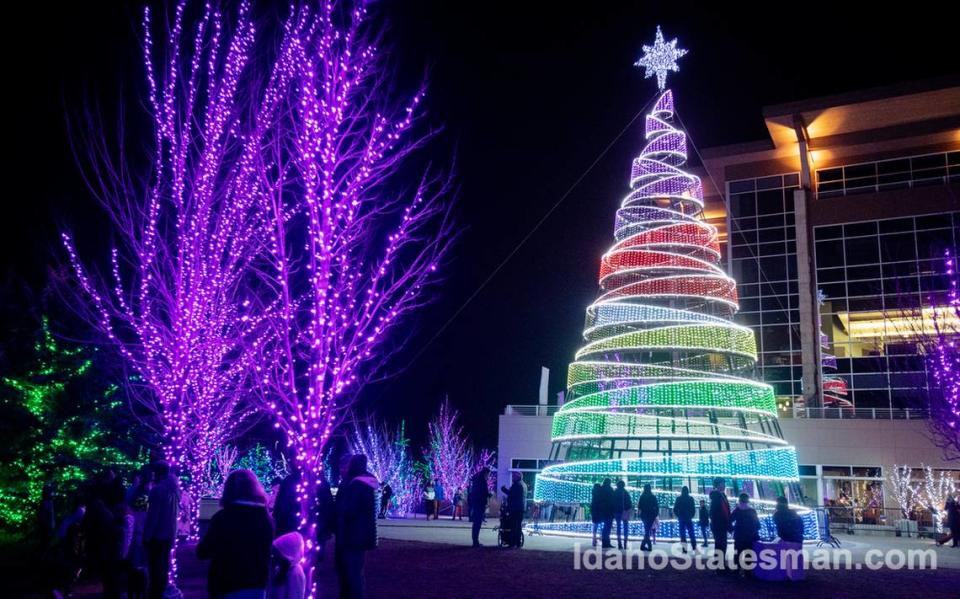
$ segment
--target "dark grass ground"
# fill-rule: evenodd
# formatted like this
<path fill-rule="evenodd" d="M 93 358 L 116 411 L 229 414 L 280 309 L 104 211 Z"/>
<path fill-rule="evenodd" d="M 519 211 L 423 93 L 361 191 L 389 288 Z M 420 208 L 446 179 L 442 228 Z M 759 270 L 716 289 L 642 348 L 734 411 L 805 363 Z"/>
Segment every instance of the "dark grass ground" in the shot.
<path fill-rule="evenodd" d="M 834 571 L 808 572 L 806 581 L 791 583 L 768 583 L 702 571 L 680 571 L 669 569 L 658 571 L 598 571 L 574 570 L 572 553 L 551 551 L 507 550 L 404 541 L 382 540 L 380 548 L 368 554 L 366 577 L 369 597 L 468 597 L 490 596 L 557 599 L 571 597 L 579 599 L 595 597 L 634 596 L 638 593 L 655 593 L 658 598 L 719 596 L 728 597 L 861 597 L 875 599 L 879 597 L 927 596 L 938 599 L 960 597 L 960 570 L 896 571 Z M 180 551 L 180 586 L 187 598 L 205 597 L 206 564 L 195 560 L 191 546 Z M 5 567 L 2 597 L 43 596 L 24 587 L 26 571 L 11 572 Z M 337 587 L 329 555 L 320 571 L 322 597 L 337 597 Z M 91 581 L 76 585 L 73 596 L 91 598 L 99 595 L 99 587 Z"/>

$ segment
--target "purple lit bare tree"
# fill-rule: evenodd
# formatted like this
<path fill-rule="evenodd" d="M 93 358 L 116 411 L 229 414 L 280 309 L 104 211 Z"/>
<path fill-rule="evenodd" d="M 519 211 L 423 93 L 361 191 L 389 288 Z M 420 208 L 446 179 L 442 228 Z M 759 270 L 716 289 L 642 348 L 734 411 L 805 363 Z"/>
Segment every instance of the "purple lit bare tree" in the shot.
<path fill-rule="evenodd" d="M 948 460 L 960 459 L 960 288 L 960 277 L 957 273 L 956 258 L 947 252 L 945 262 L 945 277 L 950 280 L 945 305 L 938 305 L 930 299 L 927 307 L 921 312 L 921 316 L 929 316 L 933 326 L 924 329 L 924 342 L 930 391 L 928 395 L 930 415 L 927 426 L 935 444 L 942 449 L 944 458 Z"/>
<path fill-rule="evenodd" d="M 456 489 L 467 489 L 472 475 L 480 468 L 475 469 L 474 453 L 468 438 L 459 422 L 459 413 L 451 405 L 447 397 L 441 405 L 437 416 L 428 423 L 428 446 L 423 452 L 434 478 L 438 480 L 447 494 L 451 496 Z M 485 454 L 487 460 L 490 454 Z"/>
<path fill-rule="evenodd" d="M 323 450 L 365 383 L 387 375 L 391 359 L 410 335 L 397 326 L 425 304 L 438 266 L 454 239 L 449 215 L 448 180 L 407 160 L 433 135 L 415 133 L 423 88 L 399 103 L 391 92 L 390 69 L 377 27 L 364 8 L 333 1 L 297 11 L 295 19 L 300 26 L 290 40 L 295 78 L 290 108 L 278 126 L 286 135 L 275 142 L 260 168 L 273 190 L 260 204 L 270 224 L 270 259 L 262 269 L 257 303 L 270 307 L 275 336 L 262 349 L 262 378 L 266 409 L 274 415 L 276 427 L 284 433 L 301 473 L 302 529 L 311 553 L 314 549 L 315 488 L 321 477 Z M 419 173 L 409 188 L 405 188 L 412 167 Z"/>
<path fill-rule="evenodd" d="M 271 69 L 252 64 L 255 52 L 254 27 L 247 2 L 241 2 L 234 18 L 226 18 L 209 2 L 197 19 L 185 19 L 186 2 L 181 1 L 163 26 L 165 41 L 155 48 L 150 9 L 143 13 L 144 58 L 149 92 L 146 103 L 153 128 L 150 139 L 127 144 L 121 129 L 116 146 L 107 140 L 96 117 L 88 113 L 84 129 L 73 139 L 89 187 L 109 214 L 119 244 L 111 251 L 106 277 L 82 265 L 71 234 L 62 235 L 84 300 L 81 310 L 118 350 L 128 371 L 133 409 L 160 438 L 164 457 L 190 479 L 186 490 L 194 498 L 192 519 L 195 526 L 199 497 L 210 459 L 226 442 L 246 429 L 257 410 L 247 399 L 261 389 L 253 365 L 260 356 L 264 337 L 270 334 L 268 312 L 246 292 L 251 262 L 266 251 L 268 240 L 261 205 L 265 190 L 260 171 L 262 149 L 272 135 L 292 71 L 285 61 L 291 48 L 284 44 Z M 138 148 L 149 146 L 148 168 L 137 174 Z"/>

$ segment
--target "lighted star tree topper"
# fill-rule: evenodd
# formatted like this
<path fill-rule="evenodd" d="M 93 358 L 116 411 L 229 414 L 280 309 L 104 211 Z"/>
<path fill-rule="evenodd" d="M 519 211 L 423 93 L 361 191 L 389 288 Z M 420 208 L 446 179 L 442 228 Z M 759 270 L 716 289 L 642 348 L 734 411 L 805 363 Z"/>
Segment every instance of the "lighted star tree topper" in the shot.
<path fill-rule="evenodd" d="M 796 450 L 781 437 L 773 388 L 751 378 L 757 357 L 754 331 L 731 322 L 738 308 L 737 283 L 722 270 L 718 230 L 702 219 L 703 195 L 700 179 L 683 169 L 687 158 L 686 133 L 673 126 L 674 104 L 671 90 L 661 91 L 645 119 L 645 147 L 632 163 L 630 189 L 616 214 L 613 245 L 601 258 L 599 298 L 587 308 L 584 341 L 568 371 L 568 400 L 555 414 L 552 427 L 553 457 L 559 462 L 544 469 L 535 480 L 535 500 L 564 504 L 588 504 L 594 484 L 606 478 L 623 479 L 634 497 L 647 482 L 653 486 L 662 508 L 671 508 L 682 486 L 688 486 L 696 501 L 706 497 L 715 477 L 723 477 L 732 493 L 747 492 L 753 499 L 765 535 L 775 535 L 771 514 L 777 496 L 785 495 L 794 503 L 801 497 Z M 683 54 L 674 41 L 664 45 L 659 27 L 656 40 L 637 64 L 656 76 L 662 89 L 668 71 L 677 71 L 676 59 Z M 588 536 L 592 527 L 590 522 L 539 523 L 544 533 Z M 816 514 L 800 507 L 807 538 L 817 537 Z M 662 514 L 659 537 L 678 538 L 677 524 Z M 642 523 L 633 521 L 631 535 L 642 534 Z"/>

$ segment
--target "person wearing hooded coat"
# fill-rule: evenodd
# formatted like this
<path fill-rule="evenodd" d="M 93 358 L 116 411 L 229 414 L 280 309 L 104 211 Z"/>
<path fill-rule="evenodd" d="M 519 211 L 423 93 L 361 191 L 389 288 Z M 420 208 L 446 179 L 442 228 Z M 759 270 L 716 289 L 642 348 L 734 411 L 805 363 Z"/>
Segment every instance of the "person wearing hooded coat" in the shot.
<path fill-rule="evenodd" d="M 363 565 L 366 551 L 377 548 L 377 506 L 376 502 L 379 483 L 376 477 L 367 471 L 367 456 L 355 453 L 347 462 L 335 499 L 336 526 L 335 565 L 338 576 L 341 597 L 354 599 L 364 597 Z"/>
<path fill-rule="evenodd" d="M 300 533 L 294 531 L 282 535 L 275 539 L 272 546 L 272 561 L 270 583 L 268 588 L 267 599 L 304 599 L 306 591 L 306 578 L 301 564 L 304 554 L 304 542 Z"/>

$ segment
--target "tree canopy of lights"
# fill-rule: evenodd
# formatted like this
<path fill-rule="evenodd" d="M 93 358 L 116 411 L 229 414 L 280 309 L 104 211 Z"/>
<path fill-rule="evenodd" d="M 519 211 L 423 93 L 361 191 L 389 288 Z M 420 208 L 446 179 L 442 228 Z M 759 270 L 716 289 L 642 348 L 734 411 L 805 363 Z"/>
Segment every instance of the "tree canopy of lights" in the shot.
<path fill-rule="evenodd" d="M 945 275 L 949 282 L 946 305 L 932 300 L 928 302 L 932 308 L 933 331 L 924 335 L 929 388 L 928 403 L 930 414 L 928 421 L 929 430 L 936 445 L 941 448 L 946 459 L 960 459 L 960 329 L 957 325 L 960 320 L 960 298 L 958 294 L 958 277 L 956 265 L 956 257 L 948 253 L 945 260 Z"/>
<path fill-rule="evenodd" d="M 567 400 L 554 416 L 551 436 L 561 462 L 544 468 L 535 479 L 535 501 L 589 503 L 593 485 L 607 477 L 623 480 L 634 495 L 650 482 L 663 507 L 672 507 L 681 485 L 687 485 L 696 499 L 705 498 L 714 477 L 723 477 L 731 491 L 751 494 L 765 533 L 775 534 L 771 516 L 776 495 L 785 495 L 796 503 L 801 498 L 796 450 L 781 437 L 773 388 L 751 379 L 757 357 L 754 331 L 731 322 L 739 304 L 735 281 L 723 272 L 717 229 L 702 219 L 703 195 L 700 179 L 683 169 L 687 158 L 687 136 L 674 125 L 674 95 L 669 89 L 658 94 L 645 118 L 645 147 L 633 162 L 629 180 L 630 189 L 616 214 L 613 246 L 600 258 L 599 297 L 587 308 L 584 341 L 568 371 Z M 540 523 L 545 533 L 590 535 L 590 522 Z M 808 538 L 818 536 L 815 513 L 799 506 Z M 679 538 L 676 520 L 661 520 L 659 536 Z M 643 446 L 643 454 L 621 450 Z M 654 61 L 664 75 L 669 65 Z M 642 522 L 631 524 L 640 534 Z M 659 31 L 654 49 L 663 42 Z"/>
<path fill-rule="evenodd" d="M 0 419 L 3 423 L 3 446 L 0 450 L 3 466 L 0 470 L 0 525 L 9 532 L 25 533 L 33 523 L 44 486 L 50 485 L 60 493 L 68 493 L 103 467 L 136 468 L 141 462 L 134 447 L 118 441 L 122 424 L 115 416 L 120 401 L 116 398 L 117 387 L 104 381 L 95 364 L 96 352 L 83 346 L 67 346 L 57 340 L 50 331 L 48 319 L 44 317 L 34 348 L 34 358 L 23 373 L 3 377 L 0 398 Z"/>
<path fill-rule="evenodd" d="M 405 98 L 392 93 L 392 70 L 378 21 L 369 14 L 363 3 L 331 2 L 299 7 L 287 22 L 282 47 L 292 82 L 288 105 L 277 120 L 277 138 L 263 155 L 260 168 L 271 192 L 259 199 L 267 223 L 269 254 L 259 270 L 258 304 L 270 307 L 271 338 L 262 347 L 258 369 L 265 409 L 272 415 L 275 427 L 283 433 L 301 475 L 302 529 L 311 555 L 315 548 L 315 490 L 322 475 L 324 449 L 366 382 L 390 375 L 391 359 L 409 339 L 409 331 L 397 327 L 429 300 L 438 269 L 455 236 L 449 212 L 449 177 L 408 159 L 434 135 L 422 122 L 423 86 Z"/>
<path fill-rule="evenodd" d="M 255 42 L 255 29 L 248 1 L 241 2 L 231 17 L 224 17 L 216 3 L 207 3 L 194 19 L 188 18 L 187 2 L 181 1 L 159 19 L 146 7 L 142 23 L 146 88 L 145 106 L 153 129 L 146 139 L 110 141 L 92 115 L 74 141 L 80 155 L 88 157 L 84 171 L 89 186 L 110 217 L 118 243 L 101 268 L 89 268 L 81 261 L 74 238 L 66 232 L 62 237 L 76 275 L 87 318 L 108 339 L 139 383 L 128 389 L 136 404 L 134 411 L 162 440 L 163 457 L 188 480 L 186 491 L 193 499 L 201 496 L 207 467 L 216 449 L 246 430 L 256 412 L 246 400 L 259 389 L 252 363 L 260 357 L 261 339 L 266 333 L 266 308 L 246 288 L 254 259 L 265 249 L 267 224 L 261 220 L 260 201 L 266 192 L 260 170 L 264 146 L 272 142 L 278 110 L 290 81 L 283 47 L 272 66 L 264 67 Z M 146 169 L 136 172 L 142 146 L 148 149 Z M 196 524 L 200 502 L 194 500 L 191 520 Z"/>

